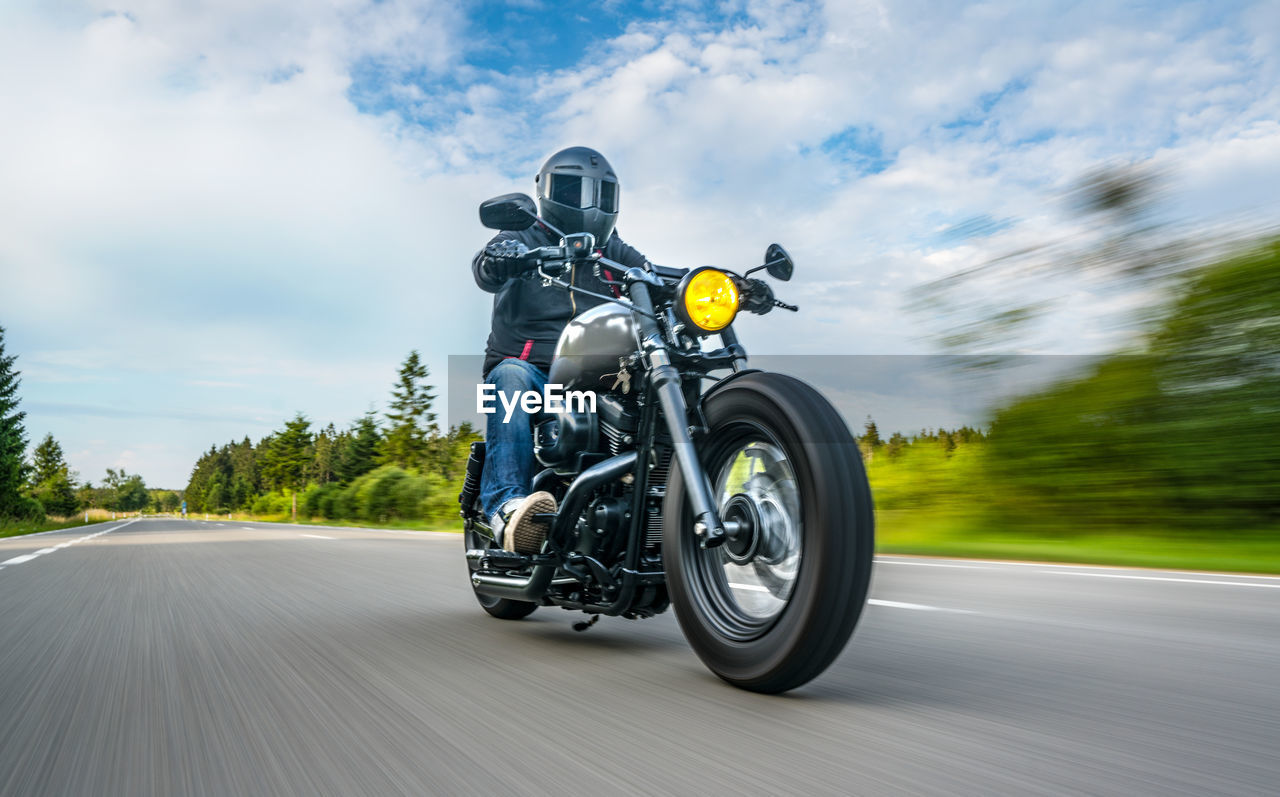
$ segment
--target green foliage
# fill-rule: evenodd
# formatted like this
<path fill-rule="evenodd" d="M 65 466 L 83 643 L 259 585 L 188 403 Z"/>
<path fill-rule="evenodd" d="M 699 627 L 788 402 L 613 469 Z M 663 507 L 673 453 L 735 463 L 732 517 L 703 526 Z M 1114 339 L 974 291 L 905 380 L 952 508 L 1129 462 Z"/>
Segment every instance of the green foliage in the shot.
<path fill-rule="evenodd" d="M 336 474 L 340 482 L 349 482 L 377 467 L 377 453 L 382 443 L 382 433 L 371 410 L 356 421 L 352 429 L 342 435 L 337 448 L 337 467 Z"/>
<path fill-rule="evenodd" d="M 40 502 L 48 514 L 58 517 L 66 517 L 75 513 L 79 506 L 74 486 L 65 472 L 36 486 L 32 491 L 31 496 Z"/>
<path fill-rule="evenodd" d="M 25 460 L 26 434 L 24 424 L 25 412 L 18 411 L 19 399 L 16 393 L 21 382 L 19 378 L 20 372 L 13 368 L 17 355 L 5 356 L 4 328 L 0 326 L 0 519 L 28 519 L 43 514 L 43 507 L 35 500 L 24 494 L 29 468 Z"/>
<path fill-rule="evenodd" d="M 923 431 L 909 440 L 897 432 L 883 448 L 884 456 L 873 454 L 864 458 L 877 510 L 922 509 L 974 510 L 987 498 L 982 486 L 982 475 L 986 453 L 985 439 L 982 433 L 969 427 L 954 430 Z"/>
<path fill-rule="evenodd" d="M 73 477 L 64 458 L 63 450 L 50 433 L 46 435 L 33 451 L 31 495 L 42 503 L 45 512 L 55 516 L 65 517 L 74 513 L 78 506 Z"/>
<path fill-rule="evenodd" d="M 379 523 L 419 520 L 441 522 L 457 515 L 456 497 L 461 488 L 461 483 L 449 481 L 435 472 L 422 473 L 392 465 L 384 465 L 358 478 L 348 485 L 313 485 L 303 492 L 299 501 L 299 513 L 308 518 L 341 519 Z"/>
<path fill-rule="evenodd" d="M 326 484 L 336 479 L 337 475 L 340 438 L 335 426 L 331 423 L 316 435 L 314 442 L 314 457 L 310 466 L 309 477 L 310 481 L 319 484 Z"/>
<path fill-rule="evenodd" d="M 128 512 L 140 510 L 148 505 L 150 497 L 141 475 L 128 475 L 124 469 L 116 470 L 108 467 L 104 481 L 105 509 Z"/>
<path fill-rule="evenodd" d="M 259 448 L 259 460 L 262 477 L 270 488 L 282 490 L 286 489 L 299 490 L 305 486 L 309 469 L 312 463 L 314 455 L 312 436 L 309 430 L 310 423 L 300 411 L 292 420 L 286 422 L 285 429 L 272 437 L 269 444 Z"/>
<path fill-rule="evenodd" d="M 379 463 L 394 464 L 405 468 L 427 465 L 432 453 L 430 439 L 439 435 L 435 422 L 436 415 L 431 411 L 434 399 L 430 385 L 422 384 L 430 372 L 421 361 L 417 350 L 412 350 L 399 370 L 399 379 L 393 388 L 389 411 L 386 415 L 388 428 L 379 453 Z"/>
<path fill-rule="evenodd" d="M 1152 331 L 1148 354 L 1110 357 L 1083 376 L 1017 402 L 995 416 L 987 476 L 996 484 L 999 514 L 1015 522 L 1030 523 L 1034 517 L 1071 519 L 1062 525 L 1085 531 L 1095 524 L 1230 532 L 1273 528 L 1280 518 L 1280 365 L 1280 241 L 1195 273 Z"/>
<path fill-rule="evenodd" d="M 291 513 L 292 499 L 291 495 L 273 492 L 256 497 L 251 506 L 251 510 L 254 515 L 285 515 Z"/>
<path fill-rule="evenodd" d="M 56 441 L 51 434 L 47 434 L 33 450 L 32 459 L 32 482 L 37 485 L 55 478 L 60 474 L 65 474 L 68 469 L 62 447 Z"/>
<path fill-rule="evenodd" d="M 175 491 L 159 489 L 152 489 L 148 491 L 149 493 L 149 502 L 147 506 L 148 511 L 164 513 L 176 512 L 180 507 L 182 498 Z"/>
<path fill-rule="evenodd" d="M 301 413 L 253 446 L 248 439 L 207 450 L 197 461 L 184 494 L 191 512 L 219 513 L 247 509 L 255 515 L 270 516 L 289 514 L 296 493 L 300 517 L 382 523 L 448 520 L 457 517 L 457 500 L 471 443 L 481 438 L 468 423 L 439 433 L 431 408 L 434 397 L 429 386 L 420 384 L 429 372 L 413 351 L 401 368 L 387 418 L 389 427 L 385 435 L 373 410 L 354 421 L 348 429 L 339 430 L 331 423 L 312 436 L 307 419 Z"/>

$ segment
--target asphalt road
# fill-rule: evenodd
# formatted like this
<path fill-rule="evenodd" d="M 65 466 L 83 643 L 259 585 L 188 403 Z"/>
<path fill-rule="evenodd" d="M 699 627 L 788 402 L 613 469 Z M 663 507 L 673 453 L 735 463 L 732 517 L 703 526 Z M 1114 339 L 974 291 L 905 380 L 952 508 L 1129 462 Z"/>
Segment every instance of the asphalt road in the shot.
<path fill-rule="evenodd" d="M 870 604 L 849 647 L 822 678 L 783 697 L 735 691 L 708 673 L 686 645 L 672 614 L 641 622 L 606 618 L 584 634 L 569 627 L 582 616 L 547 608 L 518 623 L 492 620 L 473 603 L 458 535 L 155 519 L 0 541 L 0 795 L 649 794 L 1280 794 L 1280 578 L 894 558 L 879 559 Z"/>

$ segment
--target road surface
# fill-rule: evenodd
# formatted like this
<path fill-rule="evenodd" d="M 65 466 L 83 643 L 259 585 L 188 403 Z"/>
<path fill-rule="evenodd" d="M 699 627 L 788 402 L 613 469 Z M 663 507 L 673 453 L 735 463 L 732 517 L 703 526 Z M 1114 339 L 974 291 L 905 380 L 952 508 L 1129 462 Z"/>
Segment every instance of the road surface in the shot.
<path fill-rule="evenodd" d="M 1280 578 L 880 557 L 871 601 L 849 647 L 824 676 L 784 697 L 767 697 L 734 690 L 708 673 L 688 648 L 671 613 L 645 622 L 606 618 L 584 634 L 570 629 L 580 615 L 545 607 L 519 623 L 492 620 L 473 603 L 459 535 L 143 518 L 0 542 L 0 795 L 719 794 L 1280 794 Z"/>

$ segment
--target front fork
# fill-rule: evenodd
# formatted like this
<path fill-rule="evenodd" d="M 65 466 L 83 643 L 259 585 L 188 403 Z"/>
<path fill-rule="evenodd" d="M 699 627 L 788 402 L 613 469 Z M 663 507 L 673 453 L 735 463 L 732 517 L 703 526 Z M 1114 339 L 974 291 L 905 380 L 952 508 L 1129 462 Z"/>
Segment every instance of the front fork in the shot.
<path fill-rule="evenodd" d="M 640 330 L 641 344 L 646 356 L 651 379 L 657 393 L 672 442 L 673 454 L 685 484 L 694 518 L 694 531 L 702 548 L 711 548 L 724 543 L 727 537 L 725 526 L 719 515 L 708 479 L 699 459 L 688 424 L 688 408 L 682 392 L 679 371 L 671 364 L 667 347 L 657 323 L 647 284 L 647 274 L 634 268 L 635 274 L 628 273 L 631 300 L 640 312 L 634 314 Z"/>

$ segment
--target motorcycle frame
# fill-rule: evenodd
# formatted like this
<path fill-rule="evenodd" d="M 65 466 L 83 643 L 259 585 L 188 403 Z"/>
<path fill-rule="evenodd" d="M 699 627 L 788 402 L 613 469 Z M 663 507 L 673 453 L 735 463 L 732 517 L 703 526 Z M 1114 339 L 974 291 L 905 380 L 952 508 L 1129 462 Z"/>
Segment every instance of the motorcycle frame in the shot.
<path fill-rule="evenodd" d="M 709 352 L 672 350 L 659 324 L 650 288 L 660 291 L 672 290 L 659 276 L 638 268 L 628 268 L 598 256 L 580 258 L 602 264 L 622 273 L 628 300 L 587 291 L 539 271 L 544 279 L 578 292 L 630 308 L 639 332 L 640 354 L 648 377 L 642 380 L 641 409 L 635 449 L 599 462 L 574 477 L 553 520 L 549 538 L 554 546 L 570 539 L 583 511 L 598 489 L 633 472 L 634 478 L 624 560 L 616 576 L 592 556 L 559 552 L 533 556 L 530 575 L 521 577 L 474 572 L 471 579 L 477 593 L 491 597 L 530 602 L 545 602 L 594 614 L 621 615 L 633 609 L 639 588 L 665 584 L 665 571 L 640 569 L 647 525 L 646 506 L 660 433 L 655 413 L 662 410 L 675 464 L 681 471 L 701 548 L 709 548 L 723 543 L 737 531 L 736 524 L 721 521 L 707 476 L 698 457 L 693 435 L 706 430 L 702 417 L 702 401 L 725 383 L 748 371 L 746 355 L 731 326 L 720 332 L 723 348 Z M 599 581 L 604 597 L 613 597 L 609 604 L 547 596 L 557 570 L 564 570 L 584 586 Z M 710 371 L 726 366 L 735 371 L 703 392 L 700 384 Z M 698 423 L 690 424 L 691 413 L 697 414 Z"/>

